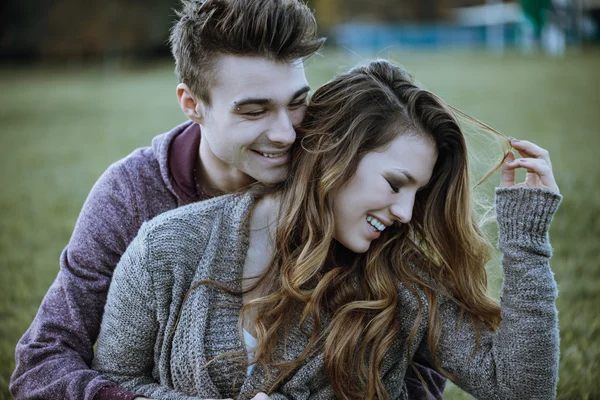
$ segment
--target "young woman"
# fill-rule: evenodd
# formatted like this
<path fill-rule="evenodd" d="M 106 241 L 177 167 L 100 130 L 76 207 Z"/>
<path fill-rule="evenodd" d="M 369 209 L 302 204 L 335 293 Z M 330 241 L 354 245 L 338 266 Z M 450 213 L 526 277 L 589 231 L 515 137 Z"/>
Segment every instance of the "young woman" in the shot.
<path fill-rule="evenodd" d="M 504 286 L 500 306 L 488 296 L 485 268 L 491 249 L 475 223 L 465 140 L 452 110 L 429 91 L 418 88 L 406 72 L 386 61 L 376 61 L 337 77 L 316 91 L 308 107 L 288 179 L 277 187 L 255 188 L 245 193 L 224 196 L 168 212 L 145 224 L 116 269 L 107 303 L 94 366 L 122 387 L 152 398 L 183 399 L 249 398 L 294 399 L 407 399 L 405 375 L 412 372 L 412 358 L 427 359 L 460 387 L 477 397 L 488 399 L 554 398 L 558 376 L 558 339 L 555 284 L 548 262 L 551 252 L 547 231 L 560 199 L 547 152 L 531 142 L 510 140 L 522 159 L 508 152 L 502 165 L 502 183 L 496 194 L 496 209 L 499 226 L 499 247 L 503 254 Z M 526 168 L 526 181 L 515 185 L 515 169 Z"/>

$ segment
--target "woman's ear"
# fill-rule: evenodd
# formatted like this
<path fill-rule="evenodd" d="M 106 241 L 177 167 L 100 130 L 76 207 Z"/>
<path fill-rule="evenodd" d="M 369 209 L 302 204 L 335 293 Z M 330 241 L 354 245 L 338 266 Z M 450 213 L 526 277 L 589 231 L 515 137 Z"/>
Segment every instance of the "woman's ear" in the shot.
<path fill-rule="evenodd" d="M 181 83 L 177 85 L 177 96 L 179 104 L 181 109 L 188 118 L 197 123 L 201 124 L 204 117 L 206 108 L 204 103 L 200 100 L 197 100 L 195 95 L 194 95 L 189 87 L 185 83 Z"/>

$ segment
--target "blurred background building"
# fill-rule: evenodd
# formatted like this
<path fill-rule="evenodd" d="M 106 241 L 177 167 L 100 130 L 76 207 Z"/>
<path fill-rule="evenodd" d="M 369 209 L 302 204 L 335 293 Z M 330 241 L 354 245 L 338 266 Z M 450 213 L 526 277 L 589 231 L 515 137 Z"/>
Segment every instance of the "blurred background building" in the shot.
<path fill-rule="evenodd" d="M 600 0 L 522 0 L 518 3 L 499 0 L 403 0 L 371 0 L 367 2 L 356 0 L 324 1 L 316 2 L 317 15 L 322 29 L 330 29 L 335 43 L 353 49 L 379 49 L 391 46 L 425 48 L 487 47 L 497 51 L 509 47 L 517 47 L 525 51 L 531 51 L 539 46 L 550 54 L 559 55 L 563 53 L 567 45 L 580 44 L 584 42 L 598 40 L 598 12 L 600 8 Z"/>
<path fill-rule="evenodd" d="M 492 0 L 310 0 L 309 4 L 315 11 L 322 33 L 329 37 L 329 45 L 364 50 L 379 50 L 387 46 L 439 48 L 472 47 L 487 47 L 498 50 L 508 47 L 518 47 L 528 52 L 539 46 L 552 54 L 561 55 L 567 46 L 599 40 L 600 0 L 523 0 L 516 2 Z M 0 55 L 3 59 L 86 58 L 134 56 L 139 57 L 168 55 L 167 37 L 169 28 L 175 19 L 173 10 L 179 3 L 173 0 L 4 0 L 0 6 Z"/>

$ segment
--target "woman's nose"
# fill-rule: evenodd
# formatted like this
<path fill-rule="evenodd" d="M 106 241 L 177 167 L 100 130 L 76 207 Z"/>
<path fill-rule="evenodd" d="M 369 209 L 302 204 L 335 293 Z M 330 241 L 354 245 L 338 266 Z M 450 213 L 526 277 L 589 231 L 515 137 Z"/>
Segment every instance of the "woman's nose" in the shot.
<path fill-rule="evenodd" d="M 414 195 L 406 195 L 398 198 L 398 200 L 390 207 L 390 211 L 393 217 L 401 223 L 406 224 L 411 221 L 414 204 Z"/>

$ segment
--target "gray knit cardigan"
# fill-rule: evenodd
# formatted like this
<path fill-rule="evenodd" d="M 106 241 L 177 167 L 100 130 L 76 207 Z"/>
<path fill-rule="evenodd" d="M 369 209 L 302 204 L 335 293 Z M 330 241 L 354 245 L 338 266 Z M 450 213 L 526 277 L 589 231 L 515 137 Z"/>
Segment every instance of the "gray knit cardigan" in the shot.
<path fill-rule="evenodd" d="M 154 399 L 215 399 L 230 398 L 249 399 L 264 388 L 267 376 L 259 366 L 246 378 L 246 365 L 221 358 L 206 366 L 207 361 L 220 354 L 233 351 L 245 351 L 237 327 L 242 298 L 209 285 L 193 285 L 203 280 L 216 280 L 235 290 L 240 290 L 243 267 L 249 241 L 247 215 L 253 203 L 252 195 L 228 195 L 176 209 L 161 215 L 144 225 L 117 266 L 109 292 L 93 367 L 121 387 Z M 558 377 L 559 339 L 555 300 L 558 292 L 548 263 L 552 251 L 548 237 L 548 228 L 561 199 L 560 195 L 541 189 L 520 188 L 516 189 L 496 189 L 496 205 L 504 279 L 501 304 L 502 321 L 497 332 L 484 332 L 476 349 L 474 331 L 469 323 L 459 324 L 459 309 L 454 302 L 439 293 L 438 304 L 443 327 L 437 356 L 441 366 L 457 377 L 456 384 L 476 397 L 484 399 L 551 399 L 555 397 Z M 429 357 L 427 346 L 427 308 L 410 349 L 406 341 L 418 311 L 418 301 L 410 291 L 400 285 L 398 313 L 401 327 L 398 339 L 384 361 L 382 377 L 390 399 L 407 399 L 404 377 L 409 365 L 407 354 Z M 323 372 L 323 355 L 319 354 L 309 359 L 270 396 L 274 399 L 334 399 L 335 395 Z M 278 343 L 279 353 L 288 360 L 297 357 L 308 341 L 299 328 L 293 326 L 285 344 Z M 427 305 L 427 298 L 421 294 L 421 300 Z"/>

